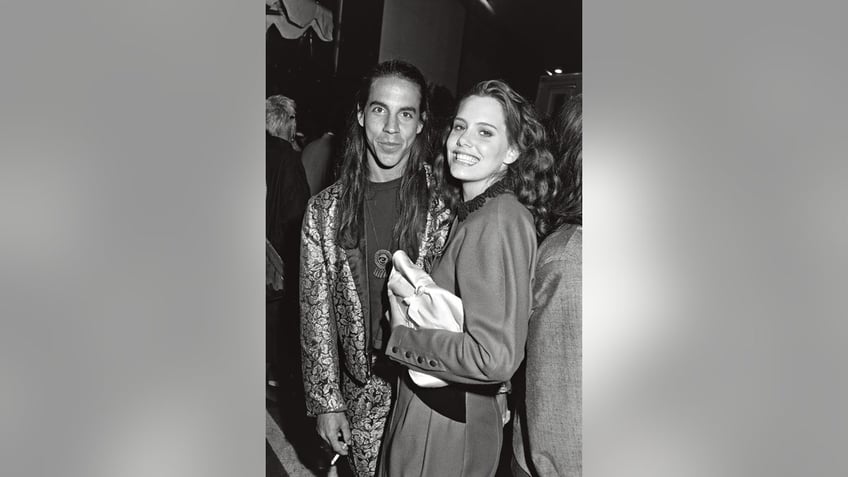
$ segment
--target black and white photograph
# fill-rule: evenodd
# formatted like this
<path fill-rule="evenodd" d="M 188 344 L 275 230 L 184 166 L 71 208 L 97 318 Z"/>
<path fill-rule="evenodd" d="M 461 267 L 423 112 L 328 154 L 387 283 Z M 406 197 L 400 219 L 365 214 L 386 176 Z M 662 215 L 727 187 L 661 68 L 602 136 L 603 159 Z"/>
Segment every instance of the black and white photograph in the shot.
<path fill-rule="evenodd" d="M 582 476 L 581 342 L 582 316 L 582 135 L 581 0 L 392 0 L 266 0 L 266 447 L 268 476 Z"/>
<path fill-rule="evenodd" d="M 846 289 L 848 104 L 845 15 L 839 2 L 702 2 L 542 0 L 267 0 L 263 3 L 214 0 L 2 2 L 0 18 L 0 476 L 27 477 L 304 477 L 397 476 L 779 477 L 848 475 L 845 364 L 848 360 Z"/>

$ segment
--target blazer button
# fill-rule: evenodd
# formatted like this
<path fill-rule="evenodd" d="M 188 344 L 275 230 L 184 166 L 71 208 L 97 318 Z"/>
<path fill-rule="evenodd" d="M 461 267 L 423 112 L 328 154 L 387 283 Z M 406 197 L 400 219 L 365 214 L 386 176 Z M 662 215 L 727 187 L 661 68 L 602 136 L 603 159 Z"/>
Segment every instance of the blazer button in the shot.
<path fill-rule="evenodd" d="M 392 353 L 398 353 L 398 347 L 394 346 L 393 348 L 392 346 Z"/>
<path fill-rule="evenodd" d="M 422 364 L 424 362 L 424 358 L 420 356 L 417 358 L 417 362 L 420 364 Z"/>
<path fill-rule="evenodd" d="M 404 353 L 406 358 L 410 358 L 412 357 L 412 353 L 408 351 Z"/>
<path fill-rule="evenodd" d="M 431 367 L 435 367 L 437 364 L 438 363 L 434 360 L 430 360 L 429 363 L 429 364 Z"/>

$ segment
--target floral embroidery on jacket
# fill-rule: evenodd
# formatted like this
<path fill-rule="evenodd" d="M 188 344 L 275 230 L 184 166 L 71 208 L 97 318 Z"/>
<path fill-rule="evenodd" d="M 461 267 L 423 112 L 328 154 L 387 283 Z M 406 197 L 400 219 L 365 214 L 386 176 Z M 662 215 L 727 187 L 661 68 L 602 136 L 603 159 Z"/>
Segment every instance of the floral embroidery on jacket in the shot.
<path fill-rule="evenodd" d="M 370 376 L 363 310 L 349 261 L 348 252 L 336 242 L 336 232 L 338 225 L 341 184 L 337 182 L 309 200 L 305 214 L 301 237 L 301 266 L 300 289 L 302 366 L 307 412 L 311 415 L 345 410 L 350 397 L 343 390 L 340 377 L 342 371 L 356 382 L 365 383 Z M 438 198 L 433 198 L 429 207 L 423 240 L 420 241 L 417 264 L 429 271 L 433 262 L 444 250 L 451 218 L 450 213 Z M 433 180 L 427 167 L 428 184 Z"/>

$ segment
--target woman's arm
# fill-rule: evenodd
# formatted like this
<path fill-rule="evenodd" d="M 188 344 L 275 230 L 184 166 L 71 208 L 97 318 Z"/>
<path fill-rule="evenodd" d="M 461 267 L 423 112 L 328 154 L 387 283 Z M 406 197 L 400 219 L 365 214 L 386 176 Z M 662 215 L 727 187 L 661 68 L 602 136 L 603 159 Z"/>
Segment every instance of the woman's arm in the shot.
<path fill-rule="evenodd" d="M 465 317 L 465 330 L 461 333 L 435 330 L 413 329 L 401 325 L 393 329 L 386 351 L 389 357 L 409 367 L 448 381 L 472 384 L 499 383 L 510 379 L 523 359 L 531 301 L 531 281 L 536 250 L 536 239 L 532 219 L 523 207 L 516 203 L 499 207 L 497 211 L 469 225 L 455 263 L 456 293 L 462 298 Z"/>

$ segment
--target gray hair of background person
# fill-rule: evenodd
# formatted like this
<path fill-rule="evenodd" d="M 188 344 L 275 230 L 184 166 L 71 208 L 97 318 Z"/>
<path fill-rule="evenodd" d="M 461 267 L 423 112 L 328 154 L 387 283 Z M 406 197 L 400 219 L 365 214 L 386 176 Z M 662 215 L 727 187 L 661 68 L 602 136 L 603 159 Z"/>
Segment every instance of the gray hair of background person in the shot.
<path fill-rule="evenodd" d="M 282 95 L 275 95 L 266 98 L 266 130 L 272 135 L 291 142 L 294 140 L 296 131 L 295 123 L 296 117 L 296 104 L 294 100 Z"/>

